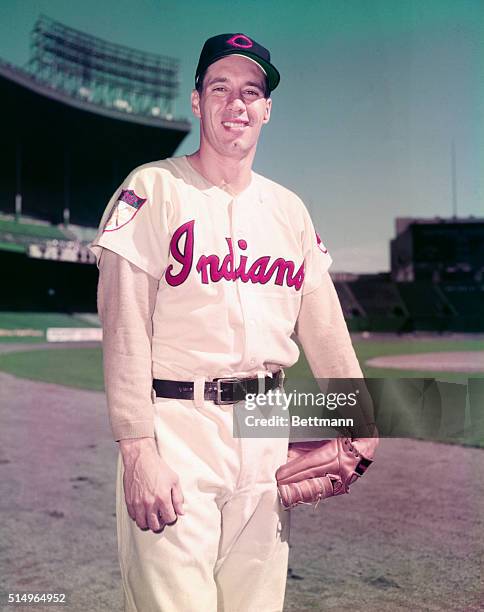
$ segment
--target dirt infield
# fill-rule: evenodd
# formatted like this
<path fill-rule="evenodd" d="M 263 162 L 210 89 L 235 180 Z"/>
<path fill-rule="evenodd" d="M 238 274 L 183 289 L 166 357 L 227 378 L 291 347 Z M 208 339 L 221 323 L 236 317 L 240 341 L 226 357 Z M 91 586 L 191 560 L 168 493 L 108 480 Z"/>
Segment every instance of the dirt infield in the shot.
<path fill-rule="evenodd" d="M 407 370 L 438 371 L 454 372 L 479 373 L 484 372 L 484 351 L 454 351 L 452 352 L 438 352 L 414 354 L 385 356 L 373 358 L 366 361 L 366 365 L 371 367 Z"/>
<path fill-rule="evenodd" d="M 477 449 L 408 440 L 382 440 L 376 462 L 348 496 L 331 499 L 316 509 L 300 508 L 292 512 L 290 571 L 288 579 L 285 612 L 350 609 L 354 612 L 386 612 L 424 610 L 478 611 L 484 604 L 484 595 L 479 584 L 483 545 L 484 451 Z M 0 591 L 67 591 L 71 603 L 63 607 L 71 612 L 115 612 L 122 611 L 120 577 L 116 555 L 114 484 L 116 449 L 108 428 L 104 395 L 96 392 L 75 390 L 53 384 L 25 381 L 0 372 L 2 428 L 0 434 L 0 500 L 1 516 Z M 28 610 L 54 610 L 37 606 Z M 1 606 L 6 612 L 16 608 Z"/>

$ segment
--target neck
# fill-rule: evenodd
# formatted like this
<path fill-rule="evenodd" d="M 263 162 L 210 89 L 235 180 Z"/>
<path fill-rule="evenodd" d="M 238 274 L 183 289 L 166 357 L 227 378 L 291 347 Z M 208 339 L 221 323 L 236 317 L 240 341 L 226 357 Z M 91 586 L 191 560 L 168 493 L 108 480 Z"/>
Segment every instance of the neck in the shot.
<path fill-rule="evenodd" d="M 194 168 L 212 184 L 227 191 L 233 195 L 240 193 L 248 187 L 251 181 L 251 170 L 255 151 L 249 155 L 242 158 L 230 158 L 219 154 L 215 151 L 211 150 L 207 150 L 201 145 L 199 150 L 187 157 Z"/>

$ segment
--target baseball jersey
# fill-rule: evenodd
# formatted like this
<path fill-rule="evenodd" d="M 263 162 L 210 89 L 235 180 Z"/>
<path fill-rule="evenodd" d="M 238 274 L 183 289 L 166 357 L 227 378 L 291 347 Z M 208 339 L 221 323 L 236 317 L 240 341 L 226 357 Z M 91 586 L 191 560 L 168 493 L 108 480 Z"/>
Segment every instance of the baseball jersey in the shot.
<path fill-rule="evenodd" d="M 192 167 L 185 155 L 143 165 L 133 171 L 112 197 L 102 217 L 98 232 L 90 247 L 98 262 L 103 248 L 116 252 L 159 281 L 155 309 L 153 315 L 152 368 L 155 379 L 192 380 L 200 375 L 208 379 L 227 376 L 248 376 L 293 365 L 299 357 L 299 349 L 292 336 L 301 304 L 301 297 L 319 287 L 332 260 L 314 228 L 308 213 L 299 196 L 252 171 L 250 185 L 241 193 L 235 196 L 210 183 Z"/>

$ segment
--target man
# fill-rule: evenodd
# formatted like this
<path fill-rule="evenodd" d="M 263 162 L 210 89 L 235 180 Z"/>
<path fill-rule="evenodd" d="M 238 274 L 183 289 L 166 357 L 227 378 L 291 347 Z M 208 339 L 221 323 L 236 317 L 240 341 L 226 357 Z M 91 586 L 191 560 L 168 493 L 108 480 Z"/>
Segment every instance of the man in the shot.
<path fill-rule="evenodd" d="M 328 271 L 331 259 L 318 237 L 303 203 L 295 194 L 251 171 L 261 128 L 269 122 L 272 104 L 270 92 L 278 86 L 279 76 L 266 49 L 246 34 L 221 34 L 207 40 L 202 50 L 191 100 L 194 115 L 200 120 L 200 147 L 194 154 L 147 164 L 133 171 L 109 202 L 92 246 L 100 270 L 98 301 L 103 330 L 105 383 L 113 436 L 118 443 L 117 518 L 119 554 L 127 612 L 249 612 L 282 610 L 286 582 L 289 520 L 278 499 L 274 471 L 287 460 L 287 438 L 234 438 L 232 428 L 233 404 L 248 392 L 274 389 L 280 385 L 281 369 L 296 362 L 300 351 L 291 336 L 295 329 L 315 376 L 362 377 Z"/>

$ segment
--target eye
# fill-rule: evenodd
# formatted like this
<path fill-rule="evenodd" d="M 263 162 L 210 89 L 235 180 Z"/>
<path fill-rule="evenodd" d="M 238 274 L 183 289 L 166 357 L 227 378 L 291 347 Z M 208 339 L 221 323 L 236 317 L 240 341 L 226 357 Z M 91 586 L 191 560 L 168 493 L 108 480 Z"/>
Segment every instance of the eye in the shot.
<path fill-rule="evenodd" d="M 261 93 L 255 90 L 247 90 L 244 92 L 246 95 L 253 96 L 259 96 L 260 94 Z"/>
<path fill-rule="evenodd" d="M 213 91 L 225 92 L 226 90 L 227 89 L 223 86 L 218 86 L 213 88 Z"/>

